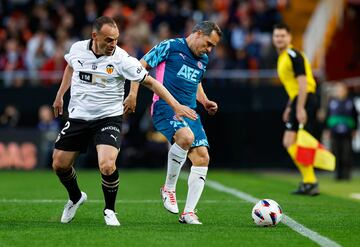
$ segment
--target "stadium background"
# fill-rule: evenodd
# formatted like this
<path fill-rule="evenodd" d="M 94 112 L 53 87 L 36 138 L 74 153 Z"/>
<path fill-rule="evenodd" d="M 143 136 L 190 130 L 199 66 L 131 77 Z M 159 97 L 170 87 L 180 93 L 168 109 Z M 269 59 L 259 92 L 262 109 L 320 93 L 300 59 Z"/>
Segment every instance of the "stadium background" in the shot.
<path fill-rule="evenodd" d="M 108 1 L 40 0 L 36 1 L 18 0 L 9 1 L 1 0 L 0 8 L 0 169 L 21 169 L 50 168 L 52 146 L 64 119 L 54 120 L 49 111 L 59 85 L 65 64 L 63 57 L 74 41 L 90 37 L 92 21 L 98 16 L 105 15 L 115 18 L 120 28 L 119 45 L 134 57 L 141 58 L 155 43 L 168 38 L 186 36 L 195 22 L 209 19 L 217 22 L 224 32 L 223 40 L 210 56 L 210 65 L 203 85 L 209 97 L 219 103 L 219 113 L 214 117 L 207 116 L 200 106 L 198 111 L 201 115 L 211 146 L 212 166 L 218 168 L 294 168 L 281 143 L 283 128 L 281 116 L 287 97 L 276 76 L 276 53 L 271 44 L 272 25 L 283 20 L 293 29 L 294 47 L 304 50 L 311 61 L 319 84 L 318 94 L 324 107 L 334 81 L 342 80 L 347 83 L 358 104 L 360 65 L 360 1 L 321 0 L 255 0 L 141 1 Z M 159 135 L 153 131 L 148 110 L 151 99 L 151 92 L 141 87 L 136 113 L 128 117 L 124 124 L 123 146 L 118 162 L 119 167 L 125 168 L 146 167 L 165 167 L 167 145 Z M 92 149 L 78 160 L 77 167 L 97 167 L 95 154 Z M 323 125 L 320 109 L 317 136 L 321 137 Z M 354 144 L 355 151 L 359 149 L 360 138 L 356 137 Z M 355 165 L 359 166 L 360 161 L 357 154 Z"/>

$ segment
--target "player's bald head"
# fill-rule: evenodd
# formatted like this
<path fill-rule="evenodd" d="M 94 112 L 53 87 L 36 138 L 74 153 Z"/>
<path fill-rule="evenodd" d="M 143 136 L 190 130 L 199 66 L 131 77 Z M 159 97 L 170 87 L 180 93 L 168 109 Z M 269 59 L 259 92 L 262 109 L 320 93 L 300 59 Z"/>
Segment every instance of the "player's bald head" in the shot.
<path fill-rule="evenodd" d="M 115 21 L 111 18 L 109 17 L 103 16 L 96 19 L 93 26 L 92 36 L 93 44 L 93 50 L 96 54 L 101 55 L 105 55 L 110 56 L 114 51 L 116 47 L 119 36 L 119 31 Z"/>
<path fill-rule="evenodd" d="M 94 23 L 93 26 L 93 32 L 97 32 L 97 33 L 101 30 L 104 25 L 108 25 L 112 27 L 117 28 L 116 22 L 112 18 L 105 16 L 100 16 L 102 17 L 97 18 Z"/>

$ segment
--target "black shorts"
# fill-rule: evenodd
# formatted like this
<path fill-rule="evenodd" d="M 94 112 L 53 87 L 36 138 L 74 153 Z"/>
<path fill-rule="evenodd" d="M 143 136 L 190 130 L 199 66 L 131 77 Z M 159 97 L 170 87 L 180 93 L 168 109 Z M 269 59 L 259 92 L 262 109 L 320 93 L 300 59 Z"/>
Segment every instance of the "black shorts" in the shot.
<path fill-rule="evenodd" d="M 314 131 L 316 119 L 317 105 L 317 97 L 316 95 L 312 93 L 308 93 L 307 96 L 306 105 L 305 103 L 305 108 L 307 115 L 307 121 L 304 127 L 304 129 L 311 133 L 315 132 Z M 296 117 L 296 113 L 297 97 L 295 97 L 291 104 L 291 111 L 289 116 L 289 120 L 285 124 L 285 129 L 288 130 L 293 131 L 297 131 L 299 127 L 299 123 Z"/>
<path fill-rule="evenodd" d="M 60 132 L 56 141 L 55 142 L 55 148 L 60 150 L 69 151 L 73 151 L 86 152 L 89 144 L 95 144 L 95 146 L 100 144 L 104 144 L 113 146 L 118 149 L 120 149 L 121 143 L 121 136 L 122 116 L 117 116 L 113 117 L 110 117 L 97 120 L 92 120 L 88 121 L 77 119 L 70 119 L 66 122 L 64 128 Z"/>

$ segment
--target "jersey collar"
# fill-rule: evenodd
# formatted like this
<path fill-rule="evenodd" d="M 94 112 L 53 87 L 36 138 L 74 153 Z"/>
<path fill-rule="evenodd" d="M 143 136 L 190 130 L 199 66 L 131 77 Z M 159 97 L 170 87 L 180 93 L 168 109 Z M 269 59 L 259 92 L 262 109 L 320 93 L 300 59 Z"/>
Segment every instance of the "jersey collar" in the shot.
<path fill-rule="evenodd" d="M 186 40 L 186 38 L 182 38 L 184 43 L 188 49 L 189 51 L 194 57 L 199 58 L 199 57 L 195 55 L 189 46 Z"/>
<path fill-rule="evenodd" d="M 103 56 L 106 56 L 104 55 L 99 55 L 95 53 L 92 49 L 93 39 L 90 39 L 88 46 L 88 50 L 90 50 L 94 55 L 97 59 Z M 112 54 L 110 55 L 114 55 L 114 54 L 116 50 L 116 48 L 115 48 Z"/>
<path fill-rule="evenodd" d="M 280 55 L 287 52 L 289 49 L 293 49 L 293 45 L 291 44 L 289 44 L 285 50 L 278 55 Z"/>

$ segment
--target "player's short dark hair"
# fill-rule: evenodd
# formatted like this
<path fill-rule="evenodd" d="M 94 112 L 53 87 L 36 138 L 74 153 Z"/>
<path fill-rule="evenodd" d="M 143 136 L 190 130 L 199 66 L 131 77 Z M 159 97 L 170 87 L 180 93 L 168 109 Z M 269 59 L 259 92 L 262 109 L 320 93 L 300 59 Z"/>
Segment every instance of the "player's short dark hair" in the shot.
<path fill-rule="evenodd" d="M 285 23 L 278 23 L 273 26 L 273 31 L 276 29 L 284 29 L 289 33 L 291 33 L 291 30 L 289 26 Z"/>
<path fill-rule="evenodd" d="M 210 36 L 213 30 L 214 31 L 219 35 L 217 36 L 221 37 L 222 36 L 222 32 L 219 26 L 215 23 L 211 21 L 203 21 L 199 23 L 198 23 L 193 27 L 192 32 L 193 33 L 198 32 L 196 31 L 201 31 L 205 34 L 203 35 Z"/>
<path fill-rule="evenodd" d="M 103 26 L 103 25 L 107 24 L 113 26 L 113 27 L 117 27 L 116 22 L 110 17 L 104 16 L 100 16 L 102 17 L 98 17 L 95 21 L 93 25 L 93 30 L 97 32 L 99 32 Z"/>

